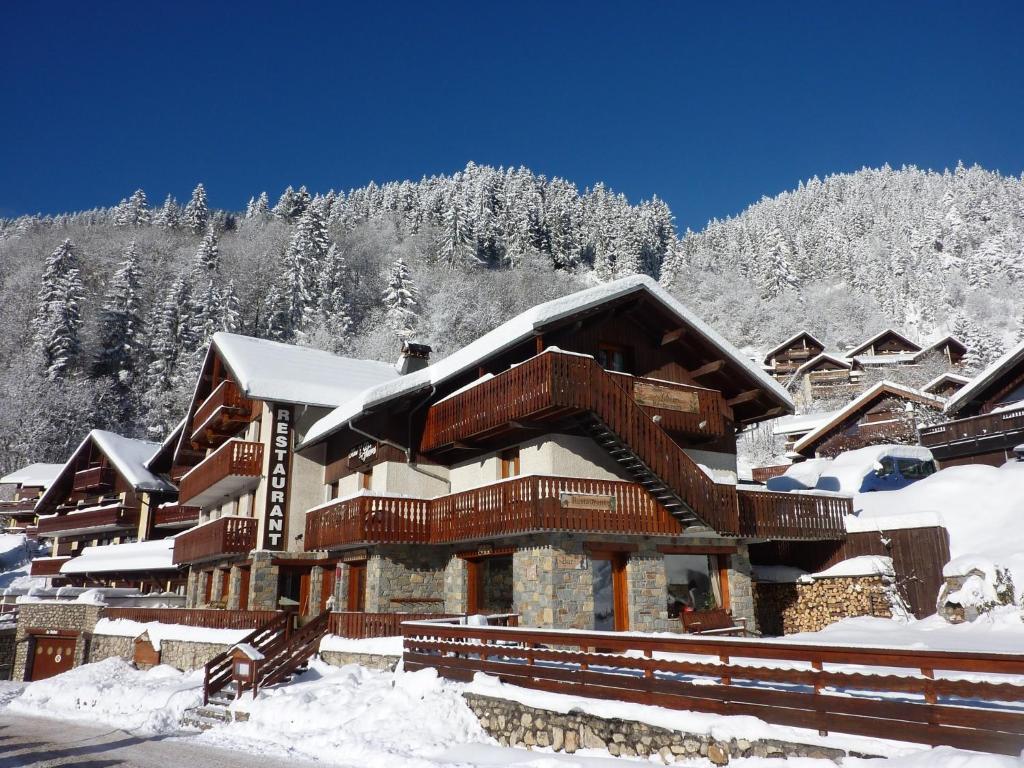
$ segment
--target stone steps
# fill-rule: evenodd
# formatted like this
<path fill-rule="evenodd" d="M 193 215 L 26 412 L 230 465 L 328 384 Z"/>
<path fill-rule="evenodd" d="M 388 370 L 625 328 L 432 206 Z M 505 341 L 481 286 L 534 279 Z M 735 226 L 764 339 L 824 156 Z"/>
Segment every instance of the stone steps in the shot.
<path fill-rule="evenodd" d="M 224 704 L 211 701 L 209 705 L 196 707 L 188 710 L 183 714 L 181 721 L 182 728 L 203 731 L 234 721 L 246 721 L 250 718 L 247 712 L 229 710 Z"/>

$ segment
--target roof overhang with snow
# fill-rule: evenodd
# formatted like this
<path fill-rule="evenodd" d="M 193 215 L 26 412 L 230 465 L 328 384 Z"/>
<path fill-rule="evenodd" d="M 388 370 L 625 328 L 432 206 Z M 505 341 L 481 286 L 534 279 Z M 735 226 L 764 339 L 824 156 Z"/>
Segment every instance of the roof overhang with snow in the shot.
<path fill-rule="evenodd" d="M 38 487 L 47 488 L 56 480 L 64 466 L 63 464 L 49 463 L 33 463 L 0 478 L 0 484 L 11 484 L 26 487 Z"/>
<path fill-rule="evenodd" d="M 778 354 L 802 339 L 805 339 L 823 350 L 826 346 L 807 331 L 801 331 L 777 345 L 766 353 L 763 359 L 763 364 L 767 366 L 772 358 Z"/>
<path fill-rule="evenodd" d="M 852 358 L 861 354 L 871 346 L 888 337 L 899 341 L 906 349 L 906 351 L 915 353 L 921 351 L 922 347 L 894 329 L 888 328 L 877 333 L 846 353 L 845 357 Z"/>
<path fill-rule="evenodd" d="M 727 365 L 730 375 L 743 383 L 746 388 L 759 390 L 775 407 L 790 413 L 794 407 L 789 394 L 777 382 L 649 277 L 638 275 L 611 282 L 538 305 L 509 320 L 446 358 L 420 370 L 367 389 L 337 408 L 312 426 L 299 448 L 308 447 L 347 427 L 355 420 L 398 399 L 422 392 L 432 392 L 441 384 L 465 372 L 475 370 L 485 361 L 560 324 L 567 324 L 588 313 L 600 310 L 607 305 L 630 297 L 643 298 L 708 347 Z M 754 422 L 779 414 L 767 414 L 750 422 Z"/>
<path fill-rule="evenodd" d="M 180 570 L 173 562 L 174 538 L 157 540 L 89 547 L 84 548 L 81 555 L 72 558 L 61 566 L 60 572 L 67 575 L 84 574 L 171 571 Z"/>
<path fill-rule="evenodd" d="M 950 372 L 946 372 L 934 378 L 922 387 L 921 391 L 934 395 L 934 390 L 947 383 L 956 384 L 963 386 L 970 382 L 969 378 L 956 374 Z"/>
<path fill-rule="evenodd" d="M 840 367 L 848 370 L 852 368 L 853 364 L 850 360 L 828 353 L 823 352 L 803 364 L 794 372 L 794 376 L 800 376 L 813 370 L 824 362 L 831 362 Z"/>
<path fill-rule="evenodd" d="M 834 430 L 860 411 L 870 407 L 874 403 L 886 397 L 894 397 L 928 406 L 936 410 L 942 410 L 944 401 L 921 391 L 888 381 L 883 381 L 874 385 L 837 412 L 829 419 L 808 433 L 793 445 L 793 451 L 805 457 Z"/>
<path fill-rule="evenodd" d="M 1006 382 L 1020 375 L 1024 376 L 1024 340 L 982 371 L 952 397 L 947 403 L 946 411 L 951 414 L 958 414 L 963 410 L 965 415 L 973 415 L 972 411 L 982 402 L 996 395 Z"/>

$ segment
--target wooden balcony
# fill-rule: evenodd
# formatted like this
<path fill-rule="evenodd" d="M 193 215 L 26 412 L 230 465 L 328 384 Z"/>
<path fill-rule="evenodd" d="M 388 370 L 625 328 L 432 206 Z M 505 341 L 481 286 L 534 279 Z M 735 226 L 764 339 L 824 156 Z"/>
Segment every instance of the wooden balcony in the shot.
<path fill-rule="evenodd" d="M 71 557 L 46 557 L 33 559 L 31 563 L 29 575 L 35 577 L 48 577 L 60 575 L 60 569 L 63 564 L 71 559 Z"/>
<path fill-rule="evenodd" d="M 252 419 L 254 402 L 244 396 L 238 386 L 232 380 L 223 380 L 197 409 L 192 422 L 191 441 L 195 446 L 208 447 L 215 447 L 220 445 Z"/>
<path fill-rule="evenodd" d="M 658 418 L 660 427 L 668 432 L 703 438 L 719 438 L 733 433 L 732 412 L 721 393 L 715 390 L 615 373 L 615 378 L 647 415 Z"/>
<path fill-rule="evenodd" d="M 32 516 L 36 503 L 37 499 L 20 499 L 22 500 L 4 501 L 0 501 L 0 516 Z"/>
<path fill-rule="evenodd" d="M 853 514 L 852 497 L 828 494 L 776 492 L 753 489 L 740 489 L 738 492 L 740 535 L 745 537 L 781 540 L 811 540 L 842 539 L 845 535 L 844 515 Z"/>
<path fill-rule="evenodd" d="M 1017 409 L 981 415 L 921 428 L 919 432 L 921 445 L 931 449 L 936 459 L 940 460 L 1002 449 L 1011 449 L 1017 444 L 1024 441 L 1024 406 Z"/>
<path fill-rule="evenodd" d="M 60 537 L 107 534 L 122 531 L 132 531 L 137 529 L 139 521 L 139 509 L 125 506 L 116 502 L 109 505 L 95 508 L 87 508 L 82 511 L 74 511 L 39 518 L 37 528 L 39 537 Z"/>
<path fill-rule="evenodd" d="M 73 481 L 73 491 L 78 492 L 98 491 L 112 488 L 115 481 L 115 473 L 113 469 L 109 467 L 92 467 L 75 473 Z"/>
<path fill-rule="evenodd" d="M 255 518 L 233 517 L 222 517 L 184 532 L 175 537 L 173 564 L 188 564 L 217 558 L 227 555 L 246 554 L 256 548 L 257 521 Z"/>
<path fill-rule="evenodd" d="M 175 504 L 157 507 L 153 513 L 153 528 L 182 528 L 194 526 L 198 522 L 200 511 L 199 507 Z"/>
<path fill-rule="evenodd" d="M 528 476 L 430 500 L 369 496 L 361 496 L 312 510 L 307 515 L 303 542 L 308 551 L 383 543 L 439 544 L 480 540 L 539 532 L 613 533 L 636 535 L 673 536 L 682 534 L 685 527 L 639 485 L 631 482 Z M 852 513 L 852 500 L 841 496 L 740 491 L 739 496 L 740 536 L 757 538 L 814 539 L 842 538 L 845 531 L 842 515 Z"/>
<path fill-rule="evenodd" d="M 255 487 L 259 481 L 263 460 L 263 447 L 261 443 L 236 440 L 229 440 L 183 476 L 179 488 L 179 503 L 190 506 L 204 507 L 224 499 L 239 495 Z"/>

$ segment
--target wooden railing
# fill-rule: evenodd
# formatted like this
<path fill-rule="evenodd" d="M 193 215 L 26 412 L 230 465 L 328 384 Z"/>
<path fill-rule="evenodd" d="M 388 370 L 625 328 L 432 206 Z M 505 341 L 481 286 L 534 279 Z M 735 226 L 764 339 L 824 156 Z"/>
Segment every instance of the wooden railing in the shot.
<path fill-rule="evenodd" d="M 142 623 L 157 622 L 164 624 L 170 624 L 217 629 L 256 629 L 279 617 L 282 612 L 269 610 L 228 610 L 206 609 L 165 608 L 105 607 L 102 614 L 104 618 L 129 620 Z"/>
<path fill-rule="evenodd" d="M 287 639 L 290 634 L 294 616 L 284 612 L 274 612 L 274 616 L 265 623 L 243 638 L 238 642 L 250 645 L 263 654 L 281 637 Z M 232 679 L 233 662 L 230 649 L 215 656 L 204 665 L 203 704 L 208 704 L 211 696 L 226 687 Z"/>
<path fill-rule="evenodd" d="M 219 518 L 182 533 L 175 537 L 173 564 L 193 563 L 227 554 L 245 554 L 256 548 L 257 519 L 231 516 Z"/>
<path fill-rule="evenodd" d="M 739 489 L 738 494 L 740 535 L 753 538 L 802 539 L 816 540 L 829 539 L 842 539 L 845 535 L 845 515 L 853 514 L 852 496 L 764 491 L 757 489 Z"/>
<path fill-rule="evenodd" d="M 39 518 L 37 527 L 39 535 L 51 536 L 77 530 L 94 528 L 121 529 L 129 530 L 137 527 L 139 520 L 139 508 L 126 507 L 119 504 L 115 504 L 108 507 L 80 512 L 72 512 Z"/>
<path fill-rule="evenodd" d="M 464 614 L 426 613 L 371 613 L 351 612 L 331 612 L 330 617 L 329 634 L 355 639 L 397 636 L 401 634 L 401 624 L 405 621 L 416 621 L 443 618 L 459 618 Z"/>
<path fill-rule="evenodd" d="M 263 455 L 263 443 L 237 440 L 230 440 L 208 456 L 199 464 L 183 476 L 180 485 L 179 497 L 181 502 L 186 504 L 219 481 L 231 476 L 250 477 L 257 477 L 261 474 Z"/>
<path fill-rule="evenodd" d="M 157 507 L 153 514 L 153 526 L 158 527 L 171 527 L 185 525 L 193 525 L 198 522 L 200 511 L 199 507 L 175 504 Z"/>
<path fill-rule="evenodd" d="M 59 575 L 61 566 L 72 558 L 71 557 L 55 557 L 37 558 L 31 561 L 29 575 L 35 577 L 46 577 Z"/>
<path fill-rule="evenodd" d="M 109 467 L 95 467 L 79 471 L 74 474 L 73 481 L 73 491 L 85 491 L 112 487 L 115 481 L 115 474 L 113 469 Z"/>
<path fill-rule="evenodd" d="M 1024 407 L 1019 409 L 976 416 L 921 428 L 919 432 L 921 445 L 925 447 L 938 447 L 962 441 L 970 441 L 997 436 L 1004 433 L 1020 432 L 1024 431 Z"/>
<path fill-rule="evenodd" d="M 196 410 L 190 434 L 193 441 L 202 444 L 207 444 L 203 433 L 208 431 L 217 432 L 231 431 L 232 426 L 237 427 L 249 421 L 253 410 L 253 402 L 244 396 L 238 386 L 232 380 L 224 380 L 218 385 Z"/>
<path fill-rule="evenodd" d="M 768 480 L 783 474 L 793 465 L 785 464 L 783 465 L 777 465 L 757 467 L 752 468 L 752 478 L 754 482 L 764 483 Z"/>
<path fill-rule="evenodd" d="M 11 514 L 24 513 L 32 512 L 38 500 L 30 499 L 22 499 L 20 500 L 4 501 L 0 502 L 0 516 Z"/>
<path fill-rule="evenodd" d="M 541 531 L 680 535 L 684 526 L 638 484 L 629 482 L 538 476 L 528 476 L 430 500 L 367 496 L 354 497 L 307 513 L 303 540 L 307 550 L 311 551 L 358 543 L 446 543 Z"/>
<path fill-rule="evenodd" d="M 447 679 L 467 681 L 480 671 L 509 684 L 551 692 L 725 715 L 750 715 L 772 724 L 1016 755 L 1024 748 L 1024 686 L 1017 684 L 1024 671 L 1024 655 L 799 644 L 725 638 L 692 637 L 669 638 L 622 633 L 459 626 L 438 622 L 415 622 L 402 625 L 404 670 L 409 671 L 432 667 Z"/>
<path fill-rule="evenodd" d="M 732 434 L 733 427 L 732 412 L 721 393 L 715 390 L 659 380 L 653 380 L 616 372 L 607 372 L 636 402 L 651 417 L 658 416 L 660 427 L 668 431 L 708 437 L 721 437 Z M 660 401 L 665 401 L 662 406 L 654 405 Z M 676 400 L 674 408 L 668 404 Z"/>
<path fill-rule="evenodd" d="M 738 534 L 738 510 L 734 486 L 715 483 L 636 402 L 611 373 L 605 371 L 590 357 L 550 351 L 539 355 L 468 390 L 434 405 L 428 411 L 422 445 L 425 452 L 477 436 L 515 421 L 532 420 L 556 413 L 590 412 L 638 456 L 663 483 L 681 498 L 698 517 L 720 534 Z"/>
<path fill-rule="evenodd" d="M 329 613 L 324 611 L 298 629 L 286 635 L 280 635 L 262 651 L 265 658 L 256 665 L 256 676 L 251 685 L 252 692 L 254 699 L 260 688 L 283 682 L 307 662 L 318 650 L 321 639 L 328 633 Z"/>

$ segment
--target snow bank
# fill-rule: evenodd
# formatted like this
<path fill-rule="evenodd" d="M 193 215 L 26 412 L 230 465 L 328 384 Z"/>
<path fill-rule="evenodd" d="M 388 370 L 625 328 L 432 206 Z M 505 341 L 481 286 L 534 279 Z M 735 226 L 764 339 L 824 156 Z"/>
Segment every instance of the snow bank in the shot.
<path fill-rule="evenodd" d="M 793 464 L 781 475 L 768 480 L 766 485 L 769 490 L 786 492 L 796 490 L 805 490 L 814 489 L 822 472 L 830 465 L 832 459 L 824 458 L 817 458 Z"/>
<path fill-rule="evenodd" d="M 65 562 L 61 568 L 61 573 L 68 574 L 139 571 L 153 571 L 174 569 L 173 558 L 174 538 L 127 543 L 85 547 L 80 555 Z"/>
<path fill-rule="evenodd" d="M 96 663 L 83 665 L 57 676 L 28 684 L 21 695 L 8 706 L 11 711 L 29 715 L 53 717 L 106 725 L 147 735 L 169 734 L 178 731 L 180 719 L 186 709 L 199 705 L 202 699 L 202 671 L 186 674 L 165 665 L 158 666 L 144 672 L 135 669 L 121 658 L 110 658 Z"/>
<path fill-rule="evenodd" d="M 152 622 L 140 622 L 124 619 L 114 619 L 102 618 L 97 623 L 94 631 L 95 635 L 116 636 L 136 638 L 146 632 L 155 650 L 160 650 L 163 640 L 171 640 L 231 645 L 238 643 L 252 631 L 248 629 L 218 629 Z"/>
<path fill-rule="evenodd" d="M 847 559 L 839 562 L 825 570 L 806 576 L 806 580 L 812 580 L 842 577 L 882 576 L 895 577 L 892 559 L 888 557 L 867 555 Z"/>
<path fill-rule="evenodd" d="M 880 460 L 884 457 L 904 458 L 925 461 L 934 460 L 931 452 L 926 448 L 905 445 L 883 444 L 863 448 L 843 453 L 833 459 L 821 473 L 815 486 L 822 490 L 856 493 L 861 490 L 864 480 L 875 471 Z"/>
<path fill-rule="evenodd" d="M 319 759 L 348 765 L 385 768 L 393 766 L 437 765 L 432 759 L 455 743 L 494 743 L 484 732 L 460 695 L 460 687 L 438 678 L 434 669 L 405 673 L 375 672 L 353 664 L 339 668 L 314 660 L 309 669 L 289 685 L 262 690 L 256 701 L 244 696 L 232 706 L 249 712 L 249 719 L 201 733 L 198 739 L 220 747 L 282 752 L 294 757 Z"/>
<path fill-rule="evenodd" d="M 399 656 L 402 655 L 402 636 L 355 639 L 334 635 L 326 635 L 320 642 L 319 651 Z"/>

